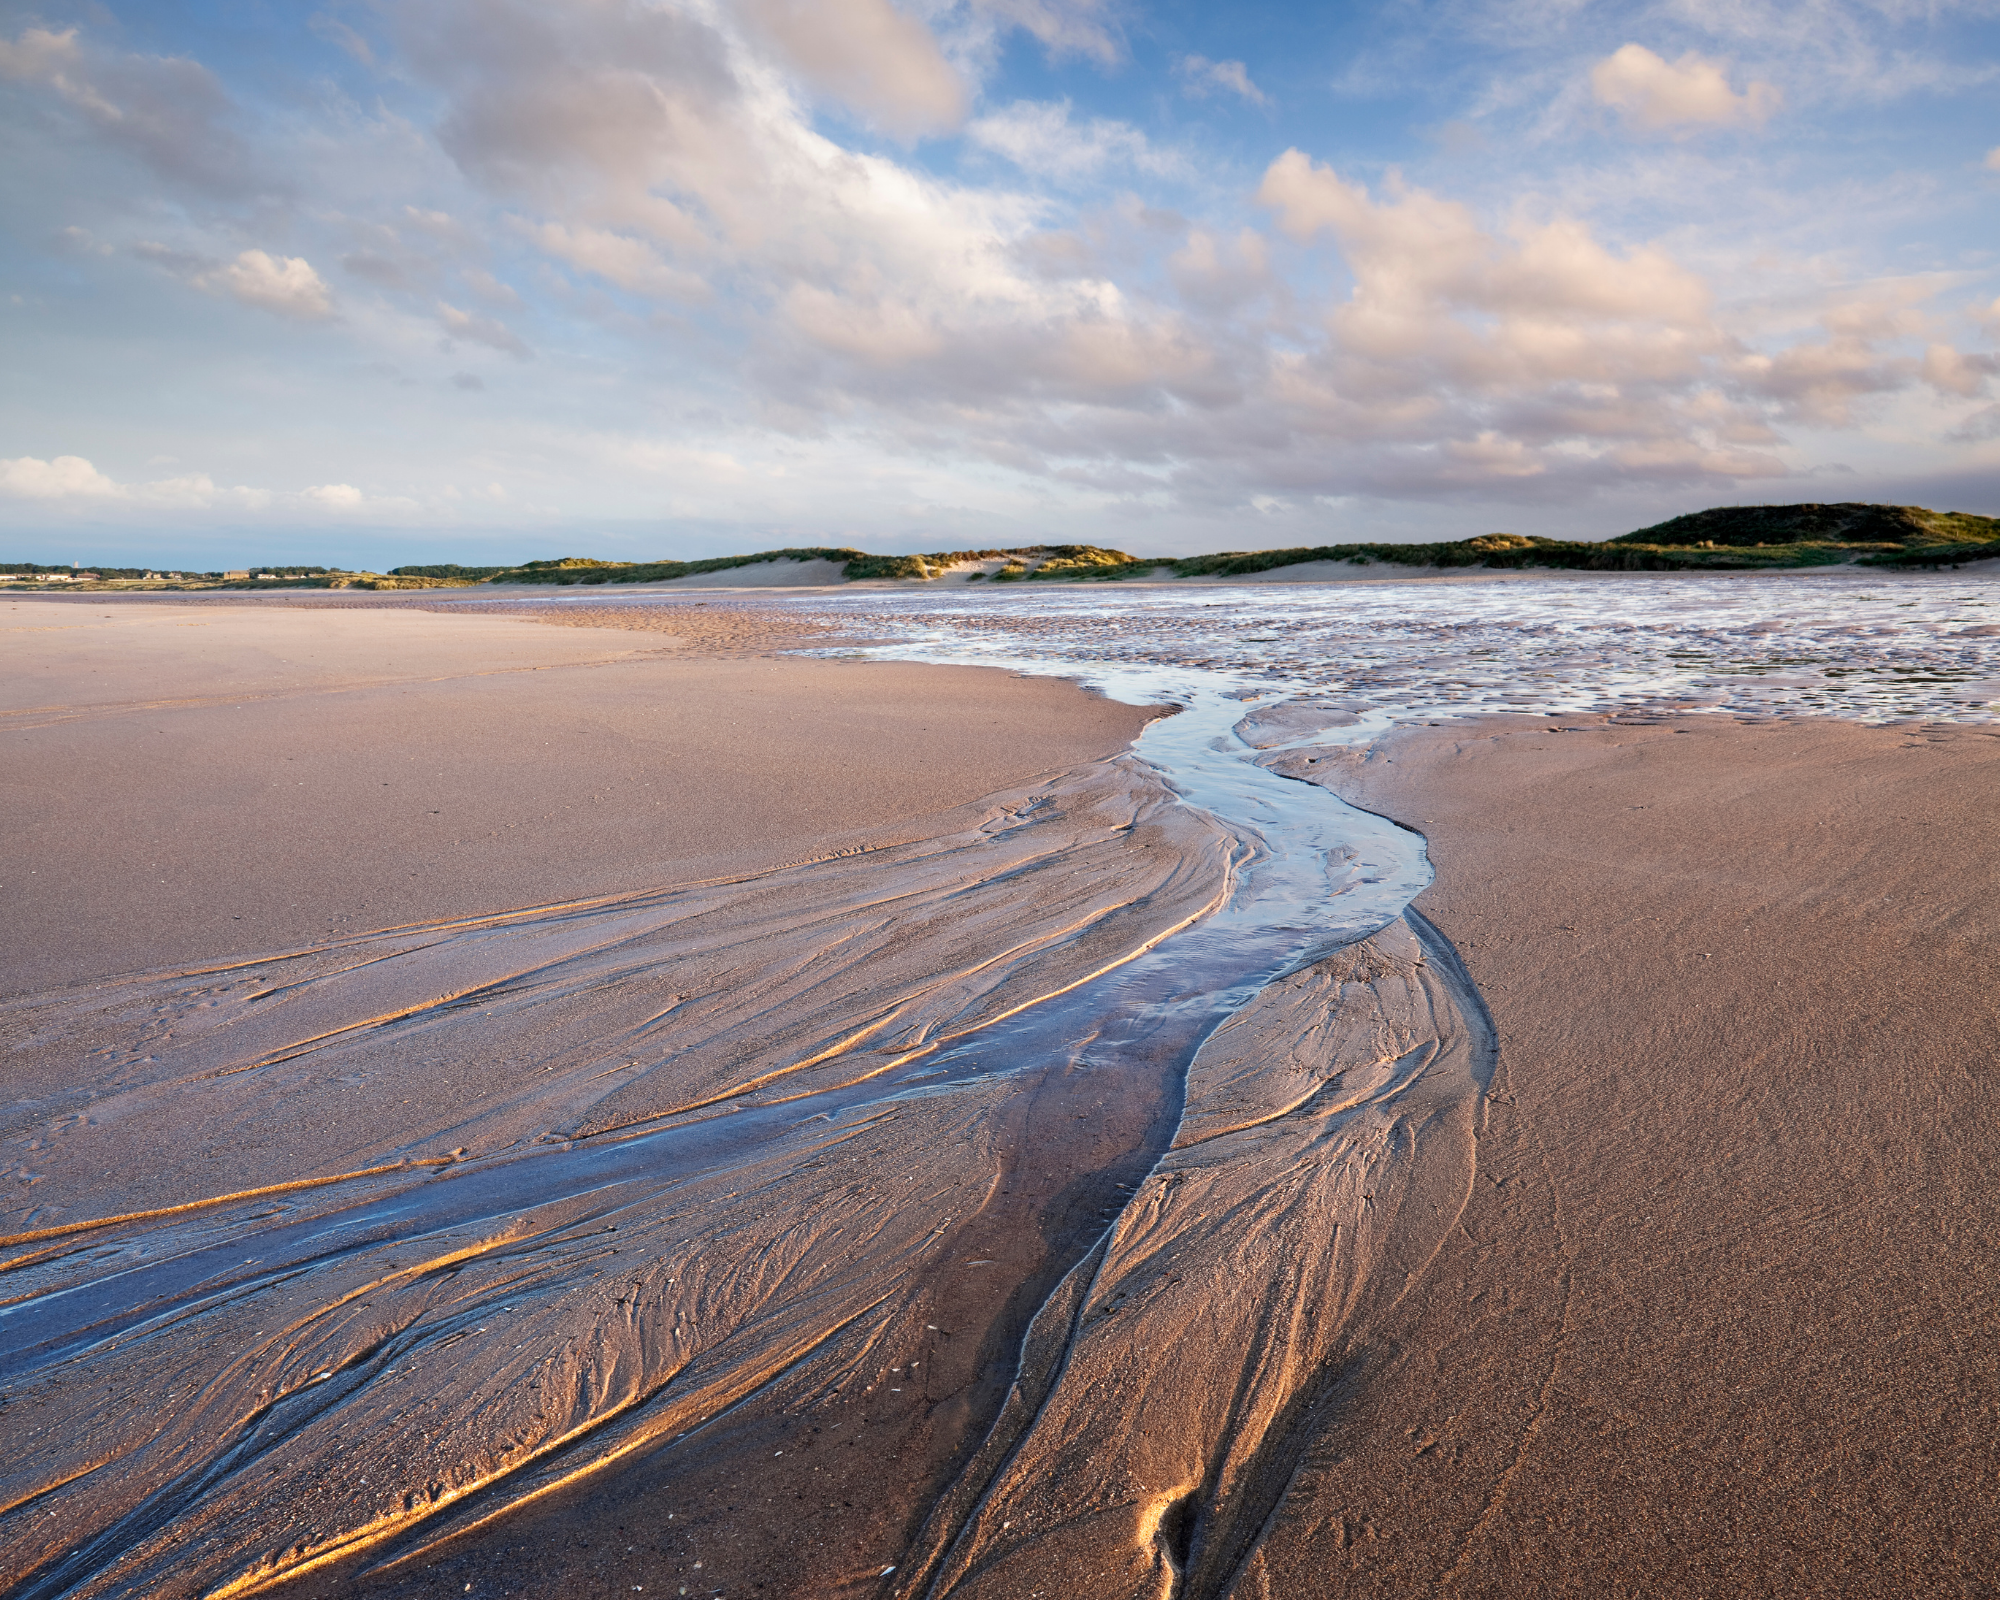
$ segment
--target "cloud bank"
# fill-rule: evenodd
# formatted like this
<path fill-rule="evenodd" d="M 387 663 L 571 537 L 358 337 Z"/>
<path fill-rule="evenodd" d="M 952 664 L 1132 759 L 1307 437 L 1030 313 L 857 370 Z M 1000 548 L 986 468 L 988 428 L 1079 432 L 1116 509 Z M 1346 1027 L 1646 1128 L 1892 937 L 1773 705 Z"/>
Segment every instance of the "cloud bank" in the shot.
<path fill-rule="evenodd" d="M 1384 154 L 1382 99 L 1415 69 L 1380 74 L 1353 111 L 1219 34 L 1158 51 L 1132 11 L 1050 0 L 728 0 L 727 4 L 445 0 L 300 25 L 301 77 L 280 102 L 196 34 L 172 54 L 119 50 L 91 24 L 26 27 L 0 45 L 16 130 L 43 163 L 16 254 L 65 262 L 76 311 L 34 323 L 38 362 L 88 340 L 90 297 L 130 307 L 160 376 L 27 421 L 0 487 L 13 506 L 355 517 L 603 516 L 877 543 L 870 518 L 934 548 L 944 524 L 979 542 L 1036 532 L 1215 544 L 1232 515 L 1293 516 L 1302 535 L 1365 512 L 1418 532 L 1518 506 L 1697 503 L 1722 494 L 1817 496 L 1819 476 L 1918 453 L 1940 470 L 1979 472 L 1989 460 L 1999 282 L 1955 245 L 1912 267 L 1913 186 L 1831 165 L 1820 191 L 1781 187 L 1805 158 L 1785 130 L 1821 111 L 1746 15 L 1672 51 L 1632 42 L 1645 13 L 1606 13 L 1597 32 L 1490 73 L 1469 54 L 1407 120 L 1459 131 Z M 143 403 L 198 373 L 213 422 Z M 166 448 L 201 473 L 154 481 L 136 466 Z M 1849 222 L 1900 216 L 1897 252 Z M 1470 13 L 1475 39 L 1534 27 Z"/>

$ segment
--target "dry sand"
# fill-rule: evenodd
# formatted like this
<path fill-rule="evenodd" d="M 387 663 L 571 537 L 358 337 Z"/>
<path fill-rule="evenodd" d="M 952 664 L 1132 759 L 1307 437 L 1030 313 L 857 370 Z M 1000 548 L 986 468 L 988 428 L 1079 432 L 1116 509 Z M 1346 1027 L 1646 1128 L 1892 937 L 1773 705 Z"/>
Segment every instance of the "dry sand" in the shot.
<path fill-rule="evenodd" d="M 1991 1194 L 1995 738 L 1975 730 L 1521 718 L 1414 731 L 1353 759 L 1265 758 L 1423 830 L 1439 872 L 1416 915 L 1265 990 L 1192 1061 L 1171 1024 L 1104 1044 L 1064 987 L 1161 939 L 1226 889 L 1228 844 L 1113 749 L 1137 714 L 997 674 L 913 668 L 898 702 L 959 711 L 1022 695 L 1011 727 L 966 735 L 955 767 L 858 688 L 895 668 L 757 660 L 756 623 L 718 613 L 699 626 L 735 659 L 646 654 L 665 640 L 401 612 L 410 639 L 480 640 L 480 673 L 425 669 L 452 715 L 408 723 L 412 758 L 470 727 L 523 768 L 489 803 L 473 763 L 446 792 L 501 821 L 646 749 L 693 751 L 669 811 L 731 841 L 720 855 L 671 839 L 649 864 L 737 862 L 741 881 L 482 916 L 619 861 L 655 824 L 616 787 L 574 855 L 481 877 L 471 829 L 449 925 L 316 940 L 290 957 L 31 994 L 10 1007 L 16 1165 L 40 1180 L 6 1281 L 57 1339 L 98 1301 L 91 1351 L 0 1394 L 26 1449 L 0 1482 L 0 1542 L 51 1593 L 255 1591 L 287 1577 L 286 1593 L 1253 1596 L 1360 1594 L 1985 1594 L 1999 1565 Z M 845 761 L 878 784 L 833 837 L 879 848 L 790 866 L 827 803 L 809 782 L 733 834 L 743 786 Z M 272 1174 L 337 1178 L 375 1163 L 387 1172 L 78 1233 L 61 1221 L 239 1191 Z M 593 736 L 521 757 L 481 698 L 497 671 L 548 735 L 587 710 Z M 140 743 L 151 710 L 104 692 L 89 714 L 6 735 Z M 419 692 L 397 679 L 358 689 L 272 683 L 281 706 Z M 1018 1070 L 924 1079 L 939 1046 Z M 394 874 L 345 878 L 325 855 L 337 891 L 388 894 Z M 1068 773 L 1023 788 L 1030 754 Z M 133 1322 L 135 1285 L 166 1309 Z"/>
<path fill-rule="evenodd" d="M 1136 734 L 1144 715 L 1059 683 L 990 671 L 763 657 L 758 650 L 786 639 L 759 617 L 687 615 L 677 635 L 456 613 L 393 604 L 310 609 L 274 603 L 12 601 L 0 607 L 0 821 L 9 844 L 0 879 L 0 996 L 127 972 L 313 943 L 331 935 L 754 870 L 950 828 L 943 814 L 1017 782 L 1116 752 Z"/>
<path fill-rule="evenodd" d="M 1978 1595 L 2000 1584 L 2000 1360 L 1993 1271 L 2000 1228 L 2000 1016 L 1989 975 L 2000 930 L 2000 741 L 1990 729 L 1736 723 L 1699 717 L 1646 725 L 1514 720 L 1407 733 L 1337 779 L 1340 789 L 1426 833 L 1439 877 L 1419 904 L 1455 943 L 1493 1014 L 1500 1060 L 1472 1198 L 1425 1280 L 1339 1376 L 1337 1396 L 1259 1557 L 1232 1592 L 1246 1595 Z"/>

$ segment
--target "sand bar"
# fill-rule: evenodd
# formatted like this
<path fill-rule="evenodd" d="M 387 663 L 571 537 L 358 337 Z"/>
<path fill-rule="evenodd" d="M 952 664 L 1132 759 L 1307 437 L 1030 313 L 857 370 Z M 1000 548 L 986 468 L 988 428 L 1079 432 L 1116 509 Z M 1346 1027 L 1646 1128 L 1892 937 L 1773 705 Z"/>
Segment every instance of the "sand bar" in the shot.
<path fill-rule="evenodd" d="M 1029 1052 L 1052 1072 L 828 1122 L 885 1072 L 1011 1013 L 1147 946 L 1216 899 L 1203 822 L 1116 755 L 1146 716 L 1048 680 L 870 664 L 675 659 L 670 641 L 488 618 L 253 610 L 245 643 L 312 641 L 365 681 L 350 719 L 340 671 L 216 694 L 206 659 L 176 685 L 156 649 L 139 708 L 128 690 L 35 696 L 28 775 L 45 786 L 69 739 L 110 761 L 124 781 L 27 792 L 23 809 L 99 839 L 139 783 L 167 805 L 237 767 L 220 803 L 256 798 L 263 767 L 337 732 L 314 825 L 264 860 L 215 842 L 194 863 L 207 890 L 311 887 L 310 917 L 397 889 L 396 874 L 342 869 L 348 850 L 410 870 L 407 817 L 352 817 L 339 779 L 390 732 L 392 756 L 434 762 L 440 741 L 484 740 L 427 797 L 534 825 L 559 797 L 605 789 L 648 762 L 675 805 L 611 807 L 607 828 L 556 827 L 563 849 L 479 875 L 479 842 L 387 931 L 276 919 L 276 952 L 188 938 L 195 960 L 117 975 L 179 936 L 168 900 L 160 945 L 116 944 L 131 897 L 78 917 L 86 876 L 49 899 L 85 927 L 83 969 L 7 1008 L 12 1105 L 11 1405 L 68 1418 L 7 1474 L 9 1566 L 75 1592 L 273 1582 L 318 1566 L 341 1588 L 391 1534 L 431 1535 L 433 1512 L 492 1512 L 467 1498 L 495 1484 L 545 1495 L 578 1470 L 689 1430 L 788 1371 L 838 1393 L 891 1329 L 943 1325 L 943 1391 L 899 1406 L 893 1424 L 938 1458 L 884 1492 L 879 1460 L 868 1463 L 868 1558 L 922 1513 L 917 1499 L 997 1404 L 1019 1328 L 1171 1130 L 1167 1105 L 1106 1086 L 1058 1052 Z M 154 764 L 163 701 L 207 735 L 206 761 Z M 420 682 L 394 680 L 382 641 L 434 643 Z M 257 704 L 289 707 L 253 736 L 238 730 Z M 738 1127 L 775 1129 L 775 1154 L 745 1143 Z M 398 1399 L 419 1369 L 430 1415 Z M 603 1282 L 621 1248 L 641 1279 Z M 502 1316 L 515 1340 L 468 1346 Z M 495 804 L 483 755 L 510 777 Z M 772 1117 L 711 1120 L 768 1101 Z M 203 610 L 204 639 L 234 619 Z M 230 1469 L 244 1450 L 273 1466 Z"/>
<path fill-rule="evenodd" d="M 1024 779 L 1120 750 L 1143 723 L 1142 714 L 1054 682 L 996 673 L 770 658 L 756 649 L 770 630 L 688 621 L 677 636 L 379 605 L 308 609 L 292 605 L 15 600 L 1 605 L 0 810 L 10 844 L 0 907 L 9 931 L 0 960 L 0 993 L 303 944 L 334 934 L 748 871 L 913 834 L 910 825 Z"/>

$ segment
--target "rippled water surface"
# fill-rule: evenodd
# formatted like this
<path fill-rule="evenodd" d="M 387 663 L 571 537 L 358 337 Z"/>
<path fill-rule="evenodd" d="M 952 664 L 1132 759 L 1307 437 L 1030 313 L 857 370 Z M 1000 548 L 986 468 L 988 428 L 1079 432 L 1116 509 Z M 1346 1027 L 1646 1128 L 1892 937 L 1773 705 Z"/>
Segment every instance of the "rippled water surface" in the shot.
<path fill-rule="evenodd" d="M 908 641 L 873 652 L 907 658 L 1078 670 L 1120 696 L 1222 680 L 1271 692 L 1345 696 L 1352 710 L 1378 722 L 1417 714 L 1608 710 L 1623 707 L 1777 715 L 1832 715 L 1873 722 L 1908 717 L 1988 721 L 2000 716 L 2000 579 L 1957 575 L 1868 577 L 1841 574 L 1609 579 L 1550 578 L 1330 585 L 1124 586 L 853 592 L 780 602 L 848 616 Z"/>

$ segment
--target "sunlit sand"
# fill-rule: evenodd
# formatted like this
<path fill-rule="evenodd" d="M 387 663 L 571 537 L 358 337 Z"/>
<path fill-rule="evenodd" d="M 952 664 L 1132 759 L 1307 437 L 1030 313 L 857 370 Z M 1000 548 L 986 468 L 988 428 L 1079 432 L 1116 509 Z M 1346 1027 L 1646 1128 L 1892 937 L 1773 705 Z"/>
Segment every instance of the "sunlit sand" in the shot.
<path fill-rule="evenodd" d="M 11 912 L 4 1399 L 16 1426 L 0 1525 L 25 1594 L 554 1592 L 626 1571 L 692 1570 L 721 1593 L 1219 1595 L 1530 1591 L 1605 1584 L 1640 1560 L 1689 1593 L 1717 1572 L 1758 1593 L 1872 1558 L 1920 1587 L 1995 1538 L 1967 1409 L 1984 1381 L 1977 1284 L 1992 1106 L 1975 1066 L 2000 1044 L 1973 976 L 1988 945 L 2000 639 L 1989 582 L 1945 576 L 1381 588 L 680 600 L 544 613 L 21 601 L 6 608 L 17 813 L 42 827 Z"/>

